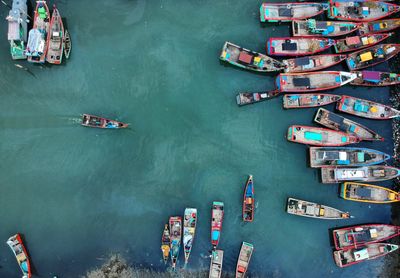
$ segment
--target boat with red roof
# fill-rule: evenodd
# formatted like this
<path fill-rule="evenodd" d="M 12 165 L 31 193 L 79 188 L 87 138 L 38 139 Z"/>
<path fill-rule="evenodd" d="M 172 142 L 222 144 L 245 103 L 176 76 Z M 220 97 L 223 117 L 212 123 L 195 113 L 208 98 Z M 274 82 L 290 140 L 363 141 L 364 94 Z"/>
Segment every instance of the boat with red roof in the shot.
<path fill-rule="evenodd" d="M 369 34 L 352 36 L 336 40 L 335 43 L 334 48 L 336 53 L 342 53 L 346 52 L 359 50 L 368 47 L 375 45 L 381 42 L 391 36 L 394 33 L 385 33 L 383 34 Z"/>
<path fill-rule="evenodd" d="M 268 39 L 267 46 L 267 52 L 269 55 L 284 56 L 292 56 L 311 55 L 328 49 L 335 44 L 334 40 L 327 38 L 315 37 L 301 36 L 296 37 L 273 37 Z"/>
<path fill-rule="evenodd" d="M 213 203 L 212 210 L 211 231 L 211 242 L 213 246 L 214 249 L 216 249 L 219 243 L 221 233 L 224 214 L 224 203 L 222 202 L 214 201 Z"/>

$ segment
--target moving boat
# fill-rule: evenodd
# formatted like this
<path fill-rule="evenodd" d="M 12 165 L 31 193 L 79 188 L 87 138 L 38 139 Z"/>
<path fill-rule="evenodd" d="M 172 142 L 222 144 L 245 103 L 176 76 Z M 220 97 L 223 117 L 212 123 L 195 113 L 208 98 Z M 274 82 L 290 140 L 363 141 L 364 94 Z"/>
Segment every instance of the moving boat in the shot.
<path fill-rule="evenodd" d="M 211 242 L 215 250 L 217 248 L 220 238 L 222 227 L 224 212 L 224 203 L 215 201 L 213 202 L 212 211 L 211 232 Z"/>
<path fill-rule="evenodd" d="M 387 19 L 376 21 L 362 23 L 359 30 L 360 34 L 375 33 L 379 33 L 391 31 L 400 27 L 400 20 L 399 18 L 396 18 L 392 19 Z"/>
<path fill-rule="evenodd" d="M 356 201 L 361 202 L 385 204 L 389 203 L 398 202 L 400 201 L 400 193 L 387 188 L 370 184 L 357 183 L 353 182 L 346 182 L 341 184 L 340 191 L 340 197 L 346 200 Z"/>
<path fill-rule="evenodd" d="M 334 208 L 327 206 L 311 202 L 301 200 L 293 198 L 288 198 L 287 203 L 287 213 L 305 217 L 325 219 L 329 220 L 348 219 L 350 216 L 348 212 L 344 212 Z"/>
<path fill-rule="evenodd" d="M 327 110 L 321 107 L 317 112 L 314 121 L 328 128 L 338 131 L 340 131 L 359 137 L 360 140 L 371 140 L 369 141 L 377 140 L 382 141 L 385 139 L 374 131 L 360 124 L 350 120 L 342 116 Z"/>
<path fill-rule="evenodd" d="M 172 265 L 172 269 L 175 270 L 177 261 L 179 255 L 181 242 L 182 234 L 182 221 L 181 217 L 177 216 L 175 217 L 170 217 L 169 222 L 170 235 L 171 241 L 170 250 Z"/>
<path fill-rule="evenodd" d="M 341 100 L 337 102 L 337 107 L 336 107 L 339 111 L 365 118 L 384 120 L 399 117 L 400 115 L 400 111 L 397 110 L 389 106 L 382 104 L 363 99 L 347 96 L 343 95 Z"/>
<path fill-rule="evenodd" d="M 384 162 L 390 159 L 390 155 L 384 153 L 376 150 L 365 148 L 361 148 L 343 147 L 339 148 L 333 147 L 310 147 L 309 151 L 310 155 L 310 167 L 315 168 L 321 168 L 331 166 L 349 166 L 356 167 L 369 166 L 379 164 Z"/>
<path fill-rule="evenodd" d="M 363 49 L 367 47 L 370 47 L 379 43 L 391 36 L 394 33 L 385 33 L 383 34 L 372 34 L 358 35 L 344 38 L 336 40 L 335 42 L 334 48 L 336 53 L 341 53 Z"/>
<path fill-rule="evenodd" d="M 310 19 L 306 20 L 292 20 L 292 30 L 293 36 L 317 36 L 332 37 L 346 35 L 357 30 L 361 27 L 361 23 L 348 22 L 326 21 L 317 21 L 314 19 Z"/>
<path fill-rule="evenodd" d="M 83 114 L 82 117 L 82 123 L 81 123 L 83 126 L 101 128 L 110 129 L 123 128 L 127 128 L 129 124 L 127 124 L 113 120 L 108 119 L 97 116 L 87 114 Z"/>
<path fill-rule="evenodd" d="M 69 59 L 70 54 L 72 46 L 69 32 L 67 31 L 69 30 L 65 30 L 64 41 L 64 47 L 63 45 L 64 51 L 64 56 L 67 58 L 65 59 Z"/>
<path fill-rule="evenodd" d="M 278 91 L 267 91 L 269 92 L 265 92 L 249 93 L 251 92 L 239 93 L 236 97 L 236 101 L 239 106 L 242 106 L 255 103 L 260 102 L 274 98 L 280 94 L 280 92 Z"/>
<path fill-rule="evenodd" d="M 7 245 L 10 247 L 14 254 L 16 258 L 21 270 L 23 274 L 23 278 L 31 278 L 32 274 L 31 271 L 31 267 L 28 255 L 20 234 L 16 234 L 16 235 L 10 237 L 7 241 Z"/>
<path fill-rule="evenodd" d="M 212 250 L 211 259 L 210 269 L 209 272 L 209 278 L 220 278 L 222 273 L 223 257 L 223 252 L 224 251 L 215 249 L 216 250 Z"/>
<path fill-rule="evenodd" d="M 345 250 L 333 251 L 334 259 L 337 266 L 341 267 L 345 267 L 359 263 L 367 260 L 371 260 L 388 254 L 397 250 L 400 246 L 391 244 L 384 243 L 372 243 L 374 244 L 369 244 L 364 247 Z"/>
<path fill-rule="evenodd" d="M 284 65 L 279 61 L 260 53 L 255 52 L 241 47 L 236 45 L 229 42 L 225 42 L 220 56 L 220 60 L 225 61 L 233 65 L 253 71 L 264 72 L 279 71 L 284 69 Z"/>
<path fill-rule="evenodd" d="M 248 180 L 247 180 L 244 192 L 243 202 L 242 215 L 243 221 L 248 222 L 252 222 L 254 219 L 255 202 L 254 193 L 253 176 L 249 174 Z"/>
<path fill-rule="evenodd" d="M 321 128 L 309 126 L 292 125 L 288 129 L 287 140 L 290 141 L 303 144 L 319 146 L 341 146 L 359 142 L 360 140 L 358 137 L 347 134 L 343 132 L 331 130 L 332 129 Z"/>
<path fill-rule="evenodd" d="M 323 13 L 328 7 L 328 5 L 324 3 L 315 3 L 308 2 L 310 3 L 262 3 L 260 9 L 260 22 L 282 22 L 302 19 L 306 19 Z"/>
<path fill-rule="evenodd" d="M 307 108 L 321 106 L 330 104 L 339 101 L 341 97 L 340 95 L 324 94 L 320 94 L 314 93 L 316 94 L 285 94 L 283 97 L 283 106 L 285 109 L 296 108 Z"/>
<path fill-rule="evenodd" d="M 171 239 L 170 236 L 169 227 L 166 223 L 163 231 L 161 245 L 161 249 L 163 256 L 164 263 L 166 264 L 168 260 L 170 252 Z"/>
<path fill-rule="evenodd" d="M 63 48 L 64 46 L 63 39 L 64 41 L 64 28 L 61 16 L 58 10 L 54 4 L 53 11 L 50 24 L 50 31 L 49 35 L 48 48 L 46 56 L 46 61 L 52 64 L 61 64 L 64 50 Z"/>
<path fill-rule="evenodd" d="M 197 221 L 197 209 L 195 208 L 186 208 L 184 213 L 183 234 L 184 256 L 185 254 L 185 264 L 189 263 L 188 262 L 191 251 L 193 244 L 195 233 Z"/>
<path fill-rule="evenodd" d="M 400 84 L 400 74 L 387 72 L 371 71 L 354 71 L 356 72 L 353 72 L 357 74 L 357 78 L 350 83 L 351 85 L 368 86 L 386 86 Z"/>
<path fill-rule="evenodd" d="M 286 66 L 284 71 L 292 73 L 316 71 L 324 69 L 338 64 L 346 59 L 347 55 L 335 54 L 324 54 L 320 55 L 310 56 L 286 59 L 281 62 Z"/>
<path fill-rule="evenodd" d="M 330 48 L 331 46 L 335 44 L 334 40 L 327 38 L 300 36 L 296 37 L 283 37 L 269 38 L 267 45 L 267 53 L 270 55 L 289 56 L 312 55 Z"/>
<path fill-rule="evenodd" d="M 6 19 L 8 22 L 8 40 L 10 44 L 10 51 L 12 59 L 16 60 L 19 59 L 26 59 L 25 50 L 28 36 L 27 17 L 27 5 L 26 0 L 13 0 L 11 9 Z"/>
<path fill-rule="evenodd" d="M 235 278 L 244 278 L 248 268 L 254 248 L 252 244 L 246 242 L 242 242 L 242 244 L 236 268 L 236 274 Z"/>
<path fill-rule="evenodd" d="M 383 181 L 393 179 L 400 175 L 400 169 L 395 168 L 395 167 L 379 165 L 375 165 L 373 166 L 367 166 L 356 168 L 343 168 L 332 166 L 321 168 L 321 173 L 322 183 L 337 183 L 349 181 L 364 181 L 368 182 Z"/>

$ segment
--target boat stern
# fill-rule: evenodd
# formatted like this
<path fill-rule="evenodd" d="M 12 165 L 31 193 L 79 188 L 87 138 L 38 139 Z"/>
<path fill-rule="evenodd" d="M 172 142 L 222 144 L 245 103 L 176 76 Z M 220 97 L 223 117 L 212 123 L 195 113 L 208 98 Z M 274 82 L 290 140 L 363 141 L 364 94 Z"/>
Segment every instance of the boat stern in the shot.
<path fill-rule="evenodd" d="M 343 182 L 340 186 L 339 196 L 344 199 L 347 199 L 346 196 L 347 183 L 348 184 L 346 181 L 344 184 Z"/>
<path fill-rule="evenodd" d="M 294 127 L 292 126 L 291 125 L 288 129 L 287 134 L 286 136 L 288 141 L 293 141 L 293 131 Z"/>
<path fill-rule="evenodd" d="M 222 48 L 222 49 L 219 59 L 223 61 L 227 61 L 229 57 L 229 53 L 227 53 L 227 48 L 228 42 L 225 42 Z"/>
<path fill-rule="evenodd" d="M 343 267 L 341 259 L 340 251 L 334 251 L 333 254 L 334 260 L 337 266 L 342 268 Z"/>
<path fill-rule="evenodd" d="M 261 4 L 260 9 L 260 22 L 266 22 L 266 16 L 265 18 L 266 9 L 264 4 Z"/>

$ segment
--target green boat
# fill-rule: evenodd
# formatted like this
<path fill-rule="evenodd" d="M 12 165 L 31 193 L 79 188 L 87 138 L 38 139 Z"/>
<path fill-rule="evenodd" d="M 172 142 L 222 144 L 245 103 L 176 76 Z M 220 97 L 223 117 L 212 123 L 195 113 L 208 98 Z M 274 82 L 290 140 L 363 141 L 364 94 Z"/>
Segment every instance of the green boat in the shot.
<path fill-rule="evenodd" d="M 12 4 L 12 8 L 9 12 L 9 14 L 6 19 L 8 22 L 8 40 L 10 44 L 10 50 L 12 59 L 16 60 L 19 59 L 26 59 L 25 51 L 28 33 L 27 28 L 27 6 L 26 1 L 14 0 Z"/>

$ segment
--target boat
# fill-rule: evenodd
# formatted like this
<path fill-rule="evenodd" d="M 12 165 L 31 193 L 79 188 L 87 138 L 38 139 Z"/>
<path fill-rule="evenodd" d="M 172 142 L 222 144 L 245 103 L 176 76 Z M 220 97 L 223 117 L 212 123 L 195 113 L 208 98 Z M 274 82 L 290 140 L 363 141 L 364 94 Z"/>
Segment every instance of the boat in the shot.
<path fill-rule="evenodd" d="M 391 203 L 400 201 L 400 193 L 387 188 L 370 184 L 366 184 L 353 182 L 346 182 L 341 184 L 340 191 L 340 197 L 347 200 L 370 203 L 383 204 Z"/>
<path fill-rule="evenodd" d="M 400 11 L 400 6 L 394 4 L 388 3 L 381 1 L 376 1 L 354 0 L 351 1 L 347 0 L 329 0 L 330 7 L 328 10 L 328 17 L 333 19 L 342 20 L 347 20 L 360 22 L 364 22 L 376 20 L 389 16 Z"/>
<path fill-rule="evenodd" d="M 35 63 L 44 63 L 46 57 L 48 46 L 48 42 L 50 22 L 50 13 L 46 1 L 37 1 L 37 3 L 35 11 L 33 28 L 29 32 L 28 41 L 25 53 L 26 56 L 28 56 L 28 61 Z"/>
<path fill-rule="evenodd" d="M 27 17 L 27 5 L 26 0 L 13 0 L 11 9 L 8 16 L 5 18 L 8 22 L 8 40 L 10 44 L 10 51 L 12 59 L 16 60 L 19 59 L 26 59 L 25 50 L 28 36 Z"/>
<path fill-rule="evenodd" d="M 341 100 L 337 102 L 337 107 L 336 105 L 337 110 L 354 115 L 365 118 L 381 120 L 384 120 L 399 117 L 400 115 L 400 111 L 397 110 L 389 106 L 379 103 L 363 99 L 353 97 L 349 96 L 343 95 Z"/>
<path fill-rule="evenodd" d="M 340 167 L 332 166 L 321 168 L 321 175 L 322 183 L 337 183 L 349 181 L 361 181 L 368 182 L 383 181 L 393 179 L 400 175 L 400 169 L 395 168 L 395 167 L 379 165 L 375 165 L 371 166 L 367 166 L 355 168 L 344 168 Z"/>
<path fill-rule="evenodd" d="M 240 93 L 236 96 L 236 101 L 239 106 L 242 106 L 255 103 L 260 102 L 271 99 L 276 97 L 281 93 L 278 91 L 269 91 L 267 92 L 260 92 L 252 93 L 248 92 Z"/>
<path fill-rule="evenodd" d="M 396 29 L 400 27 L 400 18 L 396 18 L 392 19 L 387 19 L 376 21 L 362 23 L 362 24 L 359 29 L 359 33 L 362 34 L 373 33 L 377 33 L 388 32 Z"/>
<path fill-rule="evenodd" d="M 23 276 L 23 278 L 30 278 L 32 277 L 31 266 L 28 254 L 24 245 L 20 234 L 17 234 L 12 236 L 7 240 L 7 244 L 11 249 L 15 256 L 22 272 Z"/>
<path fill-rule="evenodd" d="M 127 128 L 129 125 L 125 123 L 120 122 L 113 120 L 108 119 L 101 117 L 87 114 L 83 114 L 82 117 L 82 123 L 81 123 L 83 126 L 101 128 L 110 129 L 123 128 Z"/>
<path fill-rule="evenodd" d="M 65 30 L 64 41 L 63 40 L 64 46 L 63 45 L 64 51 L 64 55 L 66 59 L 69 59 L 70 54 L 72 46 L 69 32 L 67 31 L 69 30 Z"/>
<path fill-rule="evenodd" d="M 357 143 L 361 140 L 358 137 L 347 134 L 343 132 L 333 130 L 325 128 L 321 128 L 309 126 L 292 125 L 288 128 L 287 139 L 289 141 L 304 144 L 318 146 L 340 146 Z"/>
<path fill-rule="evenodd" d="M 185 264 L 187 264 L 189 259 L 193 244 L 196 229 L 197 219 L 197 209 L 195 208 L 186 208 L 184 212 L 183 231 L 183 241 L 185 260 Z"/>
<path fill-rule="evenodd" d="M 310 55 L 318 53 L 328 49 L 335 44 L 335 40 L 330 39 L 328 38 L 300 36 L 295 37 L 273 37 L 268 39 L 267 46 L 267 51 L 268 55 L 285 56 L 293 56 Z"/>
<path fill-rule="evenodd" d="M 233 65 L 246 69 L 259 72 L 267 72 L 278 71 L 283 70 L 285 66 L 281 62 L 263 54 L 252 51 L 241 47 L 236 45 L 229 42 L 225 42 L 220 56 L 220 60 L 225 61 Z"/>
<path fill-rule="evenodd" d="M 167 225 L 166 223 L 163 231 L 161 245 L 161 249 L 163 256 L 164 263 L 166 264 L 169 258 L 170 251 L 171 239 L 169 229 L 168 223 Z"/>
<path fill-rule="evenodd" d="M 287 203 L 287 213 L 306 217 L 323 219 L 330 220 L 348 219 L 351 215 L 347 212 L 344 212 L 334 208 L 327 206 L 307 201 L 305 201 L 293 198 L 288 198 Z"/>
<path fill-rule="evenodd" d="M 61 16 L 58 10 L 54 4 L 50 24 L 50 28 L 48 43 L 47 42 L 48 48 L 46 56 L 46 62 L 53 64 L 61 64 L 64 50 L 63 48 L 64 46 L 63 39 L 64 41 L 64 28 Z"/>
<path fill-rule="evenodd" d="M 361 27 L 361 23 L 349 22 L 325 21 L 318 21 L 314 19 L 310 19 L 306 20 L 292 20 L 292 32 L 293 36 L 317 36 L 330 37 L 341 36 L 346 35 L 353 32 L 357 30 Z"/>
<path fill-rule="evenodd" d="M 385 241 L 396 236 L 400 235 L 400 226 L 389 225 L 385 224 L 370 224 L 368 225 L 360 225 L 344 228 L 337 229 L 333 230 L 333 236 L 335 247 L 338 251 L 339 250 L 354 248 L 358 248 L 366 245 L 372 243 Z"/>
<path fill-rule="evenodd" d="M 388 254 L 397 250 L 399 247 L 398 245 L 383 243 L 372 243 L 374 244 L 369 244 L 363 247 L 344 250 L 335 251 L 333 252 L 336 265 L 340 267 L 345 267 L 359 263 L 367 260 L 371 260 Z"/>
<path fill-rule="evenodd" d="M 282 62 L 285 66 L 284 72 L 294 73 L 303 72 L 318 71 L 326 68 L 331 67 L 345 60 L 347 57 L 346 55 L 336 54 L 324 54 L 320 55 L 310 56 L 287 59 L 283 60 Z"/>
<path fill-rule="evenodd" d="M 215 249 L 216 250 L 212 250 L 210 267 L 209 274 L 209 278 L 220 278 L 222 273 L 223 257 L 223 252 L 224 251 Z"/>
<path fill-rule="evenodd" d="M 338 101 L 341 97 L 340 95 L 324 94 L 320 94 L 317 93 L 313 94 L 285 94 L 283 97 L 283 106 L 285 109 L 298 108 L 305 108 L 316 107 L 330 104 Z"/>
<path fill-rule="evenodd" d="M 400 74 L 387 72 L 373 71 L 354 71 L 356 72 L 353 72 L 357 74 L 357 78 L 350 83 L 351 85 L 366 86 L 387 86 L 400 84 Z"/>
<path fill-rule="evenodd" d="M 217 248 L 220 238 L 222 227 L 224 212 L 224 203 L 222 202 L 215 201 L 213 202 L 212 211 L 211 232 L 211 242 L 215 250 Z"/>
<path fill-rule="evenodd" d="M 310 167 L 315 168 L 320 168 L 332 166 L 345 166 L 358 167 L 375 165 L 383 163 L 391 158 L 391 156 L 382 152 L 376 150 L 365 148 L 341 147 L 340 148 L 334 147 L 310 147 L 309 151 L 310 157 Z"/>
<path fill-rule="evenodd" d="M 374 131 L 360 124 L 346 118 L 340 115 L 327 110 L 321 107 L 317 112 L 314 119 L 315 122 L 323 126 L 337 131 L 341 131 L 358 137 L 361 140 L 375 141 L 374 140 L 382 141 L 385 139 Z"/>
<path fill-rule="evenodd" d="M 254 248 L 252 244 L 246 242 L 242 242 L 242 244 L 237 263 L 236 270 L 236 278 L 244 278 L 248 268 L 251 258 Z"/>
<path fill-rule="evenodd" d="M 288 21 L 305 19 L 316 16 L 323 13 L 327 8 L 328 10 L 328 5 L 324 3 L 309 2 L 307 3 L 272 3 L 262 3 L 260 9 L 260 22 L 286 22 Z"/>
<path fill-rule="evenodd" d="M 335 42 L 334 48 L 336 53 L 344 53 L 346 52 L 359 50 L 364 48 L 373 46 L 377 44 L 390 37 L 393 33 L 384 33 L 382 34 L 369 34 L 359 35 L 347 37 L 341 39 L 337 39 Z"/>
<path fill-rule="evenodd" d="M 244 222 L 252 222 L 254 219 L 255 202 L 254 191 L 253 176 L 249 175 L 245 188 L 244 193 L 243 201 L 242 216 Z"/>
<path fill-rule="evenodd" d="M 169 222 L 170 235 L 171 241 L 170 248 L 170 252 L 172 264 L 172 269 L 175 270 L 180 250 L 181 241 L 182 235 L 182 221 L 181 217 L 177 216 L 173 217 L 170 217 Z"/>
<path fill-rule="evenodd" d="M 352 71 L 368 67 L 382 63 L 392 58 L 397 55 L 400 51 L 400 44 L 380 44 L 348 54 L 346 61 L 349 69 Z"/>

